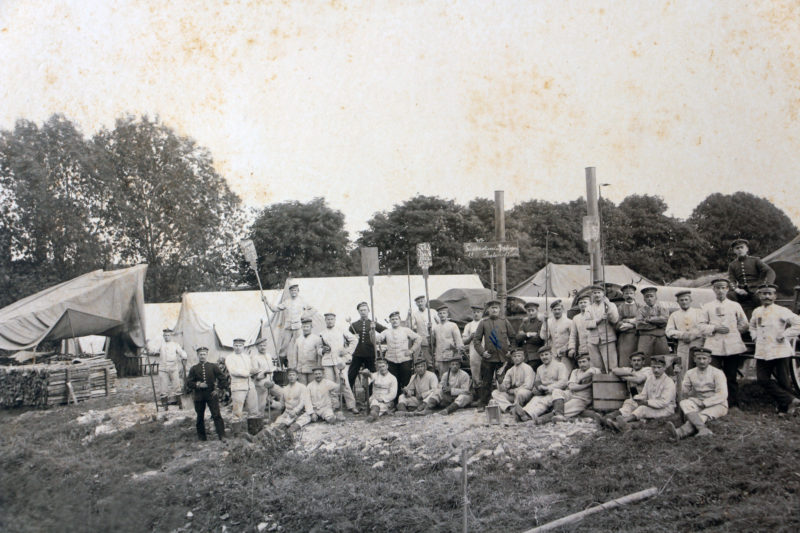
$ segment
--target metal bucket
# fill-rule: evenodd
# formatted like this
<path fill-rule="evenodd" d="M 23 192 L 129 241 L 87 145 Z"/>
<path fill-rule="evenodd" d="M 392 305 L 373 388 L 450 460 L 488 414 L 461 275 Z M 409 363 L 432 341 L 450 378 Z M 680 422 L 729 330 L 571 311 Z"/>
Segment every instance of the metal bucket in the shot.
<path fill-rule="evenodd" d="M 487 420 L 490 425 L 495 425 L 500 424 L 500 409 L 495 401 L 490 401 L 486 408 Z"/>

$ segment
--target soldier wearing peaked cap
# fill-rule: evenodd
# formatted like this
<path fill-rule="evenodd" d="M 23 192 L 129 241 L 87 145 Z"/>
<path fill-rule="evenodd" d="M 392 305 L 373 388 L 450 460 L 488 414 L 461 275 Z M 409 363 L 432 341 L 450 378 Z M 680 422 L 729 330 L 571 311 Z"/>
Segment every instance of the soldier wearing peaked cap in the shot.
<path fill-rule="evenodd" d="M 616 325 L 617 331 L 617 344 L 618 360 L 619 366 L 624 367 L 630 366 L 630 355 L 636 351 L 638 346 L 638 336 L 636 328 L 636 319 L 640 305 L 635 300 L 635 296 L 637 289 L 633 284 L 626 284 L 621 287 L 623 297 L 623 301 L 617 304 L 619 315 L 619 320 Z"/>
<path fill-rule="evenodd" d="M 224 424 L 220 412 L 218 398 L 219 394 L 217 386 L 225 380 L 216 364 L 207 362 L 208 348 L 201 346 L 196 349 L 199 362 L 189 370 L 186 382 L 187 390 L 193 392 L 194 405 L 196 413 L 196 430 L 199 439 L 203 441 L 207 440 L 205 422 L 205 411 L 207 406 L 210 411 L 217 435 L 220 440 L 224 440 L 225 434 Z"/>
<path fill-rule="evenodd" d="M 355 385 L 355 380 L 362 368 L 366 368 L 370 371 L 375 371 L 375 334 L 383 331 L 387 328 L 378 323 L 374 323 L 369 317 L 370 311 L 369 305 L 365 302 L 361 302 L 356 306 L 360 319 L 350 324 L 349 331 L 358 337 L 352 356 L 352 360 L 347 374 L 349 384 L 351 388 Z"/>
<path fill-rule="evenodd" d="M 636 328 L 639 336 L 637 350 L 644 353 L 647 364 L 652 355 L 657 354 L 662 355 L 670 352 L 665 333 L 665 329 L 670 313 L 668 308 L 657 299 L 657 287 L 648 286 L 641 289 L 645 303 L 639 308 L 636 321 Z"/>
<path fill-rule="evenodd" d="M 535 302 L 526 302 L 525 307 L 527 315 L 523 320 L 516 335 L 516 342 L 517 346 L 522 347 L 525 354 L 525 359 L 530 367 L 535 371 L 541 363 L 538 353 L 538 349 L 542 346 L 543 342 L 540 335 L 542 323 L 539 317 L 539 305 Z"/>
<path fill-rule="evenodd" d="M 288 361 L 289 354 L 295 341 L 301 336 L 302 325 L 301 320 L 305 313 L 313 312 L 313 307 L 306 302 L 299 294 L 299 284 L 292 279 L 287 282 L 288 295 L 283 295 L 282 300 L 277 306 L 273 306 L 265 297 L 262 297 L 264 302 L 270 309 L 274 313 L 283 312 L 279 319 L 282 327 L 278 344 L 279 356 L 284 362 Z"/>
<path fill-rule="evenodd" d="M 702 347 L 704 340 L 703 313 L 701 309 L 691 307 L 692 300 L 691 291 L 684 290 L 675 293 L 679 308 L 670 315 L 665 330 L 666 337 L 671 338 L 677 341 L 676 354 L 680 361 L 682 367 L 685 371 L 693 365 L 690 355 L 690 348 Z"/>
<path fill-rule="evenodd" d="M 500 317 L 500 302 L 495 299 L 487 303 L 489 316 L 481 320 L 473 338 L 472 345 L 482 359 L 480 376 L 481 386 L 479 392 L 479 406 L 484 409 L 488 403 L 494 376 L 509 359 L 508 354 L 515 333 L 513 327 L 509 321 Z"/>
<path fill-rule="evenodd" d="M 592 365 L 607 373 L 618 366 L 618 357 L 616 343 L 616 325 L 619 320 L 619 313 L 616 305 L 610 301 L 606 295 L 604 286 L 602 282 L 592 286 L 591 293 L 591 301 L 585 310 L 589 317 L 586 322 L 586 326 L 589 332 L 589 344 L 588 348 Z"/>
<path fill-rule="evenodd" d="M 163 340 L 155 353 L 159 358 L 159 383 L 162 402 L 166 404 L 168 397 L 181 394 L 181 383 L 180 370 L 182 365 L 186 362 L 188 357 L 181 345 L 171 339 L 173 333 L 171 329 L 163 329 Z"/>
<path fill-rule="evenodd" d="M 415 409 L 419 412 L 423 411 L 425 407 L 425 400 L 438 389 L 438 377 L 432 372 L 427 370 L 427 363 L 424 358 L 419 357 L 414 363 L 414 372 L 407 386 L 402 389 L 402 393 L 399 397 L 397 403 L 397 408 L 398 412 L 404 412 L 410 409 Z"/>
<path fill-rule="evenodd" d="M 352 355 L 358 342 L 357 336 L 348 330 L 343 330 L 336 325 L 336 315 L 332 311 L 324 314 L 326 328 L 319 334 L 322 341 L 322 357 L 321 361 L 326 379 L 340 384 L 340 395 L 338 390 L 332 394 L 332 398 L 334 409 L 340 409 L 342 398 L 348 409 L 355 414 L 358 413 L 355 397 L 351 388 L 346 382 L 346 378 L 348 371 L 348 366 L 352 361 Z"/>
<path fill-rule="evenodd" d="M 318 365 L 323 353 L 321 336 L 312 334 L 312 320 L 305 316 L 301 321 L 302 327 L 301 332 L 301 336 L 297 338 L 290 351 L 288 361 L 290 368 L 296 368 L 298 372 L 298 381 L 303 384 L 306 385 L 313 380 L 313 367 Z"/>
<path fill-rule="evenodd" d="M 480 379 L 481 363 L 481 357 L 473 345 L 474 336 L 478 326 L 483 318 L 484 306 L 480 305 L 471 305 L 472 320 L 465 325 L 462 334 L 462 340 L 465 345 L 469 347 L 469 359 L 470 369 L 473 385 L 475 389 L 479 389 L 481 385 Z"/>
<path fill-rule="evenodd" d="M 407 385 L 413 372 L 412 355 L 418 351 L 422 339 L 419 335 L 410 329 L 401 325 L 400 313 L 396 310 L 390 314 L 390 321 L 391 327 L 377 334 L 376 343 L 386 343 L 385 350 L 385 358 L 387 362 L 389 372 L 396 378 L 398 386 L 395 392 L 396 396 L 393 400 L 399 395 L 399 388 Z"/>
<path fill-rule="evenodd" d="M 708 436 L 713 434 L 704 424 L 709 420 L 719 418 L 726 415 L 728 411 L 726 378 L 723 372 L 711 366 L 711 351 L 701 348 L 692 348 L 692 355 L 695 360 L 696 366 L 685 373 L 681 386 L 682 398 L 680 406 L 688 421 L 684 425 L 676 429 L 672 424 L 668 423 L 671 431 L 677 440 L 690 435 L 696 431 L 699 436 Z"/>
<path fill-rule="evenodd" d="M 540 332 L 540 336 L 545 344 L 550 345 L 553 359 L 563 364 L 567 371 L 567 376 L 575 366 L 575 362 L 569 353 L 570 340 L 572 329 L 572 321 L 566 315 L 562 301 L 558 299 L 550 304 L 551 316 L 544 321 Z"/>
<path fill-rule="evenodd" d="M 434 312 L 429 313 L 433 324 L 428 324 L 429 309 L 428 311 L 429 303 L 424 295 L 419 295 L 414 299 L 417 309 L 412 310 L 411 319 L 411 329 L 421 337 L 421 352 L 428 362 L 429 369 L 434 369 L 434 359 L 429 337 L 434 324 L 438 323 L 438 315 Z"/>
<path fill-rule="evenodd" d="M 453 322 L 449 320 L 449 309 L 446 305 L 437 306 L 437 312 L 438 324 L 435 324 L 432 329 L 432 346 L 437 369 L 439 376 L 443 376 L 448 370 L 449 366 L 446 360 L 456 356 L 460 359 L 461 355 L 464 351 L 464 344 L 458 326 Z"/>
<path fill-rule="evenodd" d="M 757 257 L 749 255 L 749 241 L 740 238 L 733 241 L 730 247 L 735 255 L 734 261 L 729 262 L 727 276 L 732 288 L 728 293 L 727 298 L 739 303 L 749 318 L 753 310 L 760 305 L 757 289 L 761 284 L 774 282 L 776 275 L 773 269 Z"/>

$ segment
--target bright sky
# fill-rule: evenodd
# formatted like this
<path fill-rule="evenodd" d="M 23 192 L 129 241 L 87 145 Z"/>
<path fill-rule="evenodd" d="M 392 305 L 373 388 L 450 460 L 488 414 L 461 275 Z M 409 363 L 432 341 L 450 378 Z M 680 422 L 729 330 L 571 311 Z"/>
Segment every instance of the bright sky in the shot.
<path fill-rule="evenodd" d="M 210 148 L 219 170 L 248 206 L 325 196 L 330 206 L 344 211 L 352 238 L 372 214 L 419 193 L 466 201 L 504 189 L 507 207 L 532 198 L 563 202 L 585 195 L 584 166 L 597 166 L 598 181 L 612 183 L 602 194 L 617 203 L 630 193 L 659 194 L 682 219 L 711 192 L 748 191 L 770 199 L 800 225 L 800 4 L 789 1 L 495 1 L 235 2 L 195 2 L 4 0 L 0 3 L 0 129 L 10 129 L 19 117 L 41 122 L 55 112 L 63 113 L 90 134 L 125 113 L 158 115 L 164 123 Z"/>

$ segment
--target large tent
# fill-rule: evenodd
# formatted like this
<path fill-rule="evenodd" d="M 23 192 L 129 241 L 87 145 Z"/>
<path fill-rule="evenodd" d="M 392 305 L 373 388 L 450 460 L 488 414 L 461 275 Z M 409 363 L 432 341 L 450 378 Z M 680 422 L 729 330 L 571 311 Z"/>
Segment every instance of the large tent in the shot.
<path fill-rule="evenodd" d="M 139 265 L 125 269 L 108 271 L 97 270 L 49 288 L 14 303 L 0 310 L 0 348 L 11 351 L 18 351 L 34 347 L 45 341 L 92 335 L 121 336 L 138 347 L 145 345 L 145 328 L 143 286 L 147 265 Z"/>
<path fill-rule="evenodd" d="M 237 291 L 233 292 L 188 293 L 183 296 L 180 314 L 175 328 L 177 340 L 181 342 L 189 357 L 190 362 L 196 361 L 195 346 L 202 345 L 209 347 L 209 360 L 216 361 L 220 352 L 231 350 L 233 337 L 242 336 L 248 345 L 254 343 L 258 337 L 271 339 L 270 327 L 275 336 L 279 336 L 283 326 L 283 313 L 270 314 L 270 322 L 266 322 L 266 313 L 258 291 Z M 324 323 L 321 315 L 327 311 L 337 314 L 337 326 L 346 327 L 348 318 L 353 321 L 358 320 L 357 303 L 371 300 L 367 276 L 356 277 L 294 278 L 300 289 L 300 295 L 313 309 L 311 315 L 315 331 L 320 331 Z M 409 283 L 411 299 L 425 292 L 425 282 L 422 275 L 406 276 L 375 276 L 373 289 L 374 307 L 377 321 L 387 324 L 389 313 L 396 310 L 406 317 L 409 305 Z M 428 279 L 428 292 L 432 298 L 451 288 L 483 288 L 477 275 L 431 275 Z M 274 307 L 288 296 L 286 287 L 282 290 L 264 291 L 268 300 Z"/>
<path fill-rule="evenodd" d="M 557 297 L 561 298 L 573 296 L 580 289 L 591 284 L 591 267 L 587 265 L 549 264 L 535 274 L 508 291 L 508 295 L 520 297 Z M 620 285 L 629 284 L 640 286 L 656 284 L 624 265 L 605 265 L 604 270 L 606 282 Z"/>
<path fill-rule="evenodd" d="M 778 285 L 780 293 L 786 295 L 793 295 L 794 291 L 794 287 L 800 285 L 800 234 L 790 242 L 766 256 L 763 260 L 775 271 L 776 275 L 775 283 Z"/>

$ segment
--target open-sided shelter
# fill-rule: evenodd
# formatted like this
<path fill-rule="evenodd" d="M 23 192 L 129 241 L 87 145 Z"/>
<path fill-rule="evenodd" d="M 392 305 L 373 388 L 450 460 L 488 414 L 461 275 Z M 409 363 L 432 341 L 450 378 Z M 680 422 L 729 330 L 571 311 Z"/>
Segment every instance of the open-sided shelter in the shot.
<path fill-rule="evenodd" d="M 769 265 L 776 273 L 776 278 L 775 282 L 778 287 L 779 294 L 786 296 L 791 296 L 794 292 L 794 287 L 800 285 L 800 234 L 788 243 L 763 258 L 763 261 Z"/>

